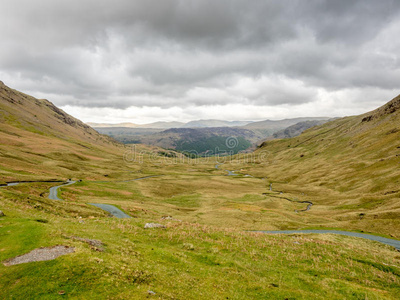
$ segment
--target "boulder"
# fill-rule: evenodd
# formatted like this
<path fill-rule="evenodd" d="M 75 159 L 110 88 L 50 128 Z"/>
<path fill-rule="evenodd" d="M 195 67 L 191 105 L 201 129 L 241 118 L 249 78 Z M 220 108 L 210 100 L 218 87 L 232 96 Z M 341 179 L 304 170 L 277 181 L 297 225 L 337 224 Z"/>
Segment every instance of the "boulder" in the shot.
<path fill-rule="evenodd" d="M 1 210 L 0 212 L 0 217 L 6 216 L 5 215 Z"/>
<path fill-rule="evenodd" d="M 155 223 L 146 223 L 144 227 L 144 229 L 155 228 L 165 228 L 167 227 L 161 224 Z"/>

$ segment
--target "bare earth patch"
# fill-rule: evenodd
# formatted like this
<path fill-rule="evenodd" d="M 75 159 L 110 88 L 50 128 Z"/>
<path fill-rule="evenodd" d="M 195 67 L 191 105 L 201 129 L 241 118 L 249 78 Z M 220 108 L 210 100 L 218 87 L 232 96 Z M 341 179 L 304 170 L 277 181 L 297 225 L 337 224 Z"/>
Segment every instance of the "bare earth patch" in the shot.
<path fill-rule="evenodd" d="M 46 261 L 55 259 L 60 256 L 74 252 L 75 247 L 61 246 L 53 246 L 55 247 L 41 248 L 35 249 L 28 253 L 5 261 L 2 263 L 6 266 L 16 265 L 24 263 L 40 261 Z"/>

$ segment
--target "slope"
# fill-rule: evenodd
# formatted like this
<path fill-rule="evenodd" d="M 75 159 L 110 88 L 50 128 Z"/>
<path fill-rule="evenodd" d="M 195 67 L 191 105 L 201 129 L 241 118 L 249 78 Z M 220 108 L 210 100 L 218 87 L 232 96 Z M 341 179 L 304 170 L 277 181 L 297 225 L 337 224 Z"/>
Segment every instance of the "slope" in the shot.
<path fill-rule="evenodd" d="M 123 146 L 114 140 L 97 132 L 87 125 L 67 114 L 47 100 L 40 100 L 12 89 L 0 82 L 0 181 L 30 179 L 33 175 L 36 179 L 43 178 L 65 176 L 75 177 L 91 169 L 96 168 L 100 169 L 103 163 L 107 165 L 107 161 L 118 159 L 122 156 Z"/>
<path fill-rule="evenodd" d="M 320 125 L 321 125 L 327 122 L 329 120 L 315 120 L 313 121 L 303 121 L 290 126 L 273 134 L 269 139 L 276 139 L 289 138 L 294 137 L 299 135 L 306 130 L 315 126 Z"/>
<path fill-rule="evenodd" d="M 283 191 L 293 199 L 313 201 L 314 205 L 312 210 L 308 212 L 309 216 L 320 217 L 319 221 L 315 220 L 309 224 L 364 230 L 389 234 L 399 237 L 400 233 L 400 112 L 400 95 L 385 105 L 371 112 L 359 116 L 347 117 L 326 123 L 308 130 L 299 136 L 294 138 L 268 141 L 264 142 L 254 155 L 264 158 L 254 163 L 244 164 L 238 161 L 244 171 L 255 176 L 268 177 L 268 182 L 273 184 L 274 190 Z M 291 226 L 308 226 L 304 223 Z"/>

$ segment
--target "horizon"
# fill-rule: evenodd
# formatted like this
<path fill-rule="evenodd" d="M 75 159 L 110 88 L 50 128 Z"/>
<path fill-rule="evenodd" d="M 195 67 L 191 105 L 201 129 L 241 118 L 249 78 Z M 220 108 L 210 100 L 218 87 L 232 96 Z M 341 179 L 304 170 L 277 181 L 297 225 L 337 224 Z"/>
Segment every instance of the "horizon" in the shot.
<path fill-rule="evenodd" d="M 286 119 L 272 119 L 252 120 L 230 120 L 210 119 L 198 119 L 194 120 L 190 120 L 186 122 L 176 121 L 167 121 L 161 120 L 153 122 L 147 123 L 138 123 L 130 122 L 112 123 L 108 123 L 88 122 L 83 122 L 87 124 L 93 123 L 91 124 L 106 124 L 113 125 L 124 124 L 145 125 L 156 123 L 179 123 L 186 124 L 191 122 L 206 121 L 213 121 L 234 122 L 247 122 L 252 123 L 256 122 L 269 121 L 281 121 Z M 338 117 L 320 116 L 316 118 L 327 118 L 332 119 Z M 312 117 L 297 117 L 293 118 L 289 118 L 291 119 L 304 118 L 314 118 Z"/>

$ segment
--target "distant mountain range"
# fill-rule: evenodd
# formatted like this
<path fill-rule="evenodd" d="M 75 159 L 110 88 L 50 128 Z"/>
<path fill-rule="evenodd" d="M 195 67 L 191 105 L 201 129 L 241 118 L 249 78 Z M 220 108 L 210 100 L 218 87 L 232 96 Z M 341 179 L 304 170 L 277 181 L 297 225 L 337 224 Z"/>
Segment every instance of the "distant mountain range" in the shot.
<path fill-rule="evenodd" d="M 178 128 L 184 125 L 186 123 L 176 122 L 157 122 L 146 124 L 138 124 L 126 122 L 127 123 L 119 123 L 115 124 L 105 123 L 95 123 L 89 122 L 86 124 L 90 126 L 93 128 L 116 128 L 114 127 L 123 128 L 151 128 L 164 129 L 173 128 L 177 127 Z"/>
<path fill-rule="evenodd" d="M 275 137 L 272 135 L 296 124 L 301 124 L 290 130 L 290 136 L 300 135 L 302 131 L 316 125 L 322 124 L 330 119 L 326 117 L 310 117 L 308 118 L 301 118 L 278 120 L 276 121 L 268 120 L 257 122 L 228 121 L 214 120 L 201 120 L 184 123 L 174 122 L 181 126 L 179 127 L 165 129 L 155 126 L 170 126 L 172 122 L 160 122 L 144 125 L 140 125 L 143 127 L 94 127 L 98 132 L 108 135 L 125 144 L 144 144 L 162 147 L 164 148 L 197 153 L 201 155 L 220 152 L 231 152 L 236 153 L 256 146 L 265 140 L 287 136 L 281 135 Z M 228 146 L 227 141 L 233 139 L 233 143 Z"/>
<path fill-rule="evenodd" d="M 93 123 L 89 122 L 88 125 L 94 128 L 116 128 L 114 127 L 123 128 L 145 128 L 158 129 L 181 128 L 195 128 L 218 127 L 230 127 L 247 125 L 253 121 L 229 121 L 210 119 L 208 120 L 199 120 L 191 121 L 186 123 L 173 121 L 167 122 L 162 121 L 151 123 L 146 124 L 124 123 L 113 124 L 101 123 Z"/>

